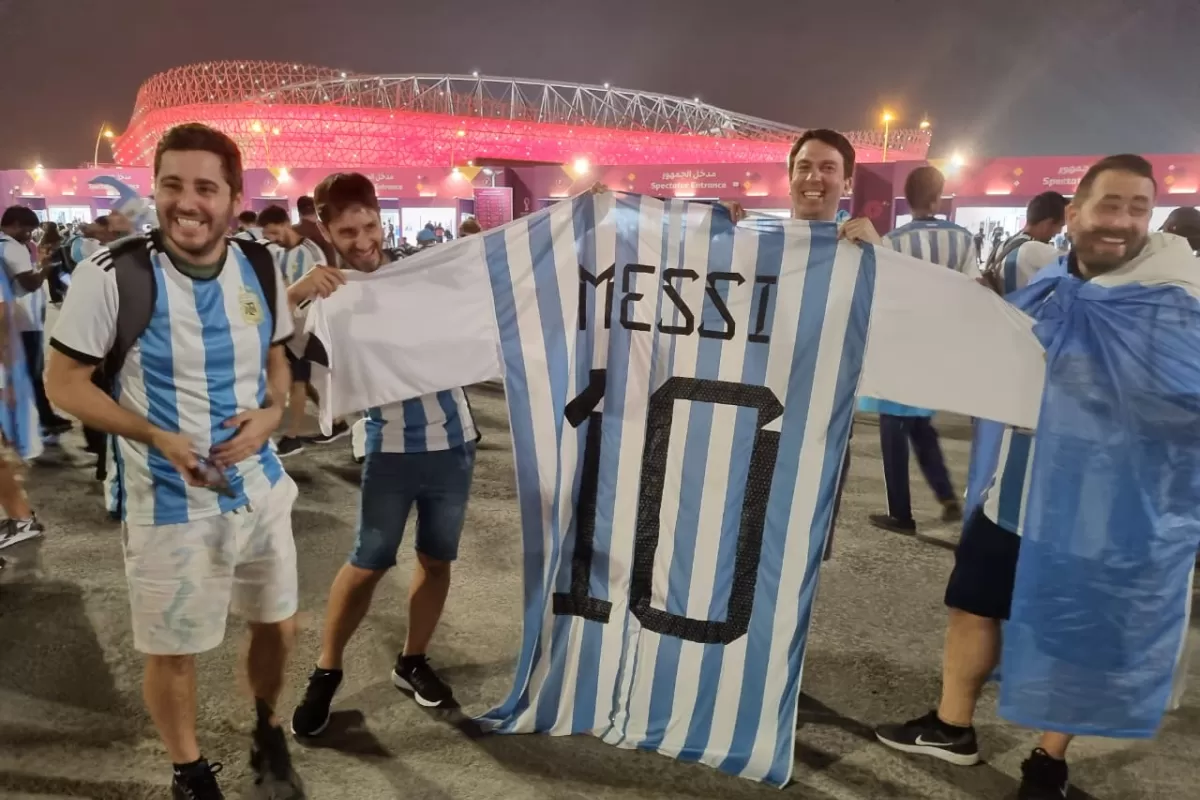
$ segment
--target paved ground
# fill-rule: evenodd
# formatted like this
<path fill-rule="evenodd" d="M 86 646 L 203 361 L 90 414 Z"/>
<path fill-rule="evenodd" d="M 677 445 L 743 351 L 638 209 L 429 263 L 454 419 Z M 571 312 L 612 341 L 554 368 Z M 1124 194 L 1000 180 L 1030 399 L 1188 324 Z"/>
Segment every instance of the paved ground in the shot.
<path fill-rule="evenodd" d="M 140 702 L 140 661 L 132 651 L 117 525 L 107 522 L 75 438 L 30 475 L 30 490 L 50 531 L 43 544 L 15 546 L 5 553 L 13 562 L 0 589 L 0 798 L 165 798 L 164 756 Z M 882 485 L 875 428 L 860 422 L 835 557 L 824 569 L 804 676 L 795 783 L 782 796 L 821 800 L 860 798 L 1004 798 L 1012 796 L 1033 735 L 996 720 L 990 691 L 978 722 L 988 764 L 965 769 L 899 756 L 872 742 L 871 724 L 925 712 L 937 693 L 943 617 L 941 594 L 952 557 L 953 531 L 927 527 L 928 539 L 911 539 L 874 531 L 863 520 L 881 504 Z M 312 798 L 554 798 L 609 800 L 779 797 L 778 791 L 655 755 L 616 750 L 589 738 L 478 737 L 460 717 L 425 712 L 390 686 L 387 674 L 403 637 L 410 551 L 386 580 L 364 628 L 350 647 L 340 715 L 327 747 L 295 750 Z M 433 656 L 470 714 L 482 711 L 508 691 L 520 630 L 520 539 L 503 402 L 496 392 L 477 391 L 474 403 L 485 434 L 459 568 Z M 303 491 L 294 517 L 301 572 L 303 631 L 290 674 L 289 711 L 315 656 L 326 591 L 353 538 L 358 473 L 344 443 L 300 456 L 288 465 Z M 1196 798 L 1200 768 L 1193 759 L 1200 728 L 1200 710 L 1193 695 L 1152 744 L 1091 740 L 1078 743 L 1072 764 L 1076 798 Z M 210 759 L 223 761 L 230 797 L 244 785 L 251 709 L 237 676 L 240 641 L 235 637 L 201 661 L 199 718 L 203 748 Z M 947 439 L 946 448 L 959 484 L 965 471 L 966 441 Z M 921 490 L 919 516 L 933 519 L 935 508 Z"/>

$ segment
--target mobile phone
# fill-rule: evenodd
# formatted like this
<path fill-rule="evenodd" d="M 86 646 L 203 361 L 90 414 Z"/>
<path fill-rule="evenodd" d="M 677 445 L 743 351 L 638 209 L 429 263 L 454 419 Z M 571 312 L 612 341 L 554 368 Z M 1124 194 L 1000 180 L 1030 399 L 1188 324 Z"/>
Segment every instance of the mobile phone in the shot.
<path fill-rule="evenodd" d="M 199 458 L 197 467 L 194 471 L 194 476 L 208 488 L 226 497 L 235 497 L 236 493 L 232 489 L 225 474 L 207 459 Z"/>

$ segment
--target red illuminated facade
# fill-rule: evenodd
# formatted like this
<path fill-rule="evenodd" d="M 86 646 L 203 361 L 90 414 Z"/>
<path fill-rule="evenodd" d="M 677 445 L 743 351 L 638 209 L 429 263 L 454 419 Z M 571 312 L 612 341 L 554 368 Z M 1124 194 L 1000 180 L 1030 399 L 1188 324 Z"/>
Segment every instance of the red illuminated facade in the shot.
<path fill-rule="evenodd" d="M 140 88 L 130 125 L 114 143 L 115 160 L 122 166 L 149 166 L 158 139 L 172 125 L 201 121 L 228 133 L 240 145 L 247 168 L 385 169 L 399 167 L 447 167 L 488 160 L 570 164 L 580 159 L 604 165 L 758 164 L 783 162 L 800 129 L 730 112 L 693 100 L 608 87 L 474 76 L 368 76 L 297 64 L 240 61 L 197 64 L 155 75 Z M 891 130 L 888 142 L 889 159 L 923 160 L 929 145 L 928 130 Z M 847 132 L 863 163 L 881 160 L 883 132 Z"/>

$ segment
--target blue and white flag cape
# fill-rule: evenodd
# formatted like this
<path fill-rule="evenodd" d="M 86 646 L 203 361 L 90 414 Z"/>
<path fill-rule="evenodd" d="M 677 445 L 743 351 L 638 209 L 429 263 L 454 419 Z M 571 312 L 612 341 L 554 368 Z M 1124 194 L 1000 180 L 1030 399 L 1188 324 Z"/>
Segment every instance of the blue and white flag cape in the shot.
<path fill-rule="evenodd" d="M 511 423 L 524 552 L 524 624 L 514 685 L 508 697 L 482 719 L 487 728 L 504 733 L 592 734 L 620 747 L 652 750 L 779 786 L 790 780 L 801 672 L 817 579 L 857 392 L 905 403 L 1035 425 L 1044 362 L 1029 318 L 965 276 L 885 250 L 838 242 L 835 224 L 763 219 L 733 225 L 727 214 L 706 204 L 606 194 L 581 196 L 487 233 L 431 249 L 369 274 L 347 274 L 347 285 L 311 306 L 304 328 L 322 345 L 313 376 L 322 398 L 322 419 L 503 375 Z M 947 341 L 965 343 L 956 370 L 946 370 Z M 1005 367 L 971 357 L 978 348 L 998 355 Z"/>
<path fill-rule="evenodd" d="M 1047 349 L 1046 384 L 1038 425 L 1011 618 L 1005 628 L 999 714 L 1023 726 L 1074 734 L 1128 738 L 1153 736 L 1169 706 L 1174 675 L 1184 643 L 1191 578 L 1200 541 L 1200 281 L 1200 266 L 1182 238 L 1157 236 L 1144 256 L 1117 273 L 1087 282 L 1067 276 L 1032 284 L 1010 298 L 1038 320 L 1034 330 Z"/>

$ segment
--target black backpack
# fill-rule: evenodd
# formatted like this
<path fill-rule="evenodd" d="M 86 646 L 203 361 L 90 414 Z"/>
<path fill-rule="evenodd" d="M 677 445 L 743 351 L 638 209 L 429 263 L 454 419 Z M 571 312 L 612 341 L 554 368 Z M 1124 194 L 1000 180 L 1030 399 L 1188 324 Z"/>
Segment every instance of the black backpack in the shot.
<path fill-rule="evenodd" d="M 108 253 L 97 258 L 97 262 L 106 271 L 114 271 L 118 296 L 118 309 L 114 344 L 94 373 L 92 382 L 113 396 L 115 381 L 128 353 L 141 337 L 151 322 L 156 301 L 157 286 L 151 255 L 152 251 L 164 252 L 160 230 L 156 229 L 147 234 L 137 234 L 117 241 L 108 246 Z M 270 252 L 263 244 L 242 239 L 229 239 L 230 245 L 239 247 L 252 266 L 266 302 L 267 321 L 272 323 L 276 307 L 277 268 Z M 96 478 L 103 480 L 105 476 L 105 454 L 100 451 Z"/>
<path fill-rule="evenodd" d="M 993 250 L 982 272 L 981 276 L 986 285 L 1001 296 L 1006 295 L 1003 272 L 1003 266 L 1006 259 L 1010 254 L 1027 242 L 1032 241 L 1032 237 L 1022 232 L 1011 237 L 1002 244 Z"/>

